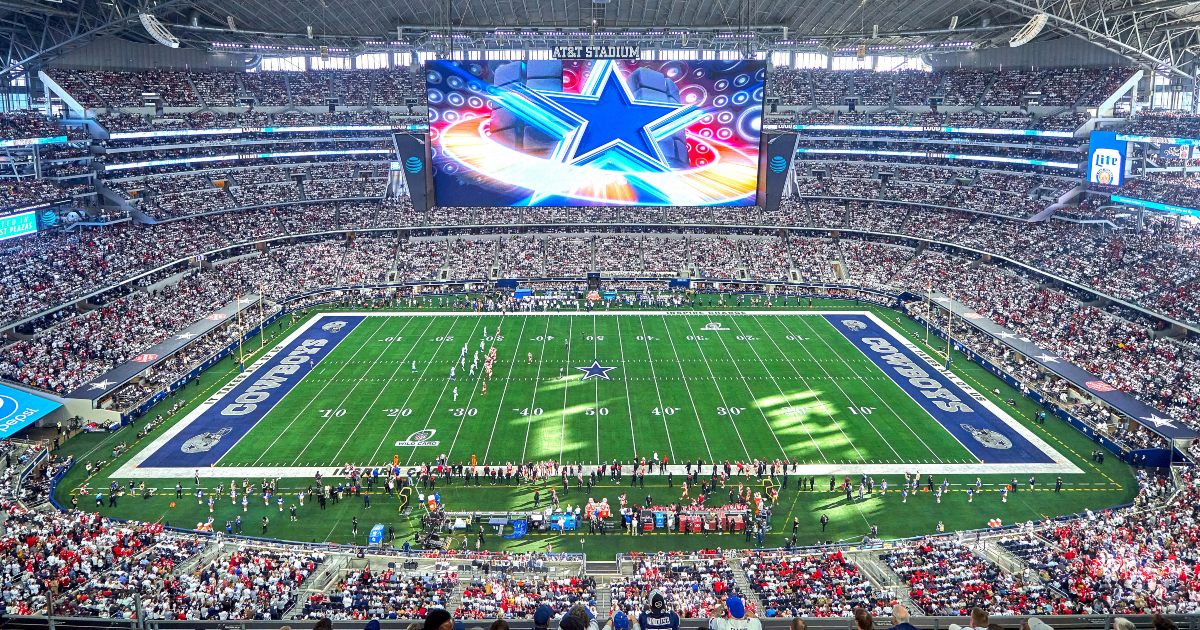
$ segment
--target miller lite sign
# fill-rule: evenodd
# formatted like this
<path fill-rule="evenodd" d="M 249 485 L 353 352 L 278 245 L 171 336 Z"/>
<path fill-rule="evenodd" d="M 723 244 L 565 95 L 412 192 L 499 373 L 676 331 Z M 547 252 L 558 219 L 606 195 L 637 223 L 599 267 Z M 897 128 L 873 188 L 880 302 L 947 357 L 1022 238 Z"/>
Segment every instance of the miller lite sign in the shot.
<path fill-rule="evenodd" d="M 1115 149 L 1097 149 L 1092 152 L 1090 182 L 1104 185 L 1119 186 L 1120 180 L 1121 154 Z"/>
<path fill-rule="evenodd" d="M 1104 131 L 1093 131 L 1090 138 L 1087 171 L 1087 182 L 1094 184 L 1117 187 L 1122 185 L 1126 143 L 1118 140 L 1114 132 Z"/>

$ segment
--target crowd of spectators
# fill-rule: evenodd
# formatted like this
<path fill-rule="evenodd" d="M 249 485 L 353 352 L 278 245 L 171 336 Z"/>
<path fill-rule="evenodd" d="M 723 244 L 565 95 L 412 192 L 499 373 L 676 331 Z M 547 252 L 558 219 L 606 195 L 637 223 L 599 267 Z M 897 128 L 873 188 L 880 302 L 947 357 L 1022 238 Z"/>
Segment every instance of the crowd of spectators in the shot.
<path fill-rule="evenodd" d="M 147 70 L 132 72 L 54 68 L 48 73 L 65 90 L 87 108 L 120 108 L 141 107 L 152 101 L 171 107 L 232 107 L 248 102 L 266 106 L 326 106 L 331 100 L 341 105 L 356 106 L 404 105 L 407 101 L 424 102 L 424 77 L 418 71 L 407 68 L 297 72 L 263 71 L 249 73 L 211 71 Z"/>
<path fill-rule="evenodd" d="M 637 557 L 633 575 L 617 577 L 609 585 L 612 607 L 622 611 L 639 611 L 652 590 L 657 590 L 665 596 L 669 607 L 681 617 L 703 618 L 710 617 L 726 596 L 744 594 L 737 582 L 728 558 L 721 554 L 649 554 Z M 756 613 L 748 607 L 748 613 Z"/>
<path fill-rule="evenodd" d="M 928 72 L 910 70 L 890 71 L 805 69 L 775 66 L 768 75 L 767 95 L 778 96 L 786 105 L 845 105 L 850 98 L 862 106 L 927 105 L 935 98 L 947 105 L 962 106 L 982 105 L 1016 107 L 1027 103 L 1059 107 L 1096 106 L 1133 75 L 1132 69 L 1119 67 L 1049 68 L 1030 70 L 984 70 L 956 69 Z"/>
<path fill-rule="evenodd" d="M 972 608 L 979 607 L 1000 615 L 1028 615 L 1049 614 L 1053 608 L 1051 594 L 1039 580 L 1025 581 L 1023 577 L 1003 572 L 994 564 L 976 554 L 968 545 L 953 539 L 944 537 L 928 539 L 915 544 L 887 551 L 879 558 L 908 585 L 910 599 L 928 615 L 968 615 Z"/>
<path fill-rule="evenodd" d="M 35 110 L 14 110 L 0 113 L 0 140 L 55 137 L 66 134 L 65 129 L 46 117 L 42 112 Z"/>
<path fill-rule="evenodd" d="M 556 614 L 564 613 L 577 603 L 582 603 L 594 609 L 596 602 L 596 583 L 593 578 L 576 575 L 557 577 L 501 571 L 488 573 L 472 580 L 464 587 L 460 602 L 454 612 L 455 618 L 470 619 L 533 619 L 539 606 L 549 606 Z"/>
<path fill-rule="evenodd" d="M 750 587 L 762 603 L 766 616 L 839 617 L 850 617 L 855 607 L 862 607 L 877 616 L 890 614 L 896 601 L 893 594 L 882 591 L 868 580 L 859 567 L 840 550 L 823 554 L 794 554 L 782 552 L 746 554 L 741 560 Z"/>
<path fill-rule="evenodd" d="M 457 588 L 458 575 L 454 570 L 442 569 L 416 576 L 392 568 L 373 570 L 369 566 L 363 569 L 349 571 L 342 580 L 325 591 L 319 591 L 308 598 L 303 605 L 303 617 L 316 619 L 325 618 L 333 620 L 360 619 L 410 619 L 423 617 L 430 608 L 447 608 Z"/>

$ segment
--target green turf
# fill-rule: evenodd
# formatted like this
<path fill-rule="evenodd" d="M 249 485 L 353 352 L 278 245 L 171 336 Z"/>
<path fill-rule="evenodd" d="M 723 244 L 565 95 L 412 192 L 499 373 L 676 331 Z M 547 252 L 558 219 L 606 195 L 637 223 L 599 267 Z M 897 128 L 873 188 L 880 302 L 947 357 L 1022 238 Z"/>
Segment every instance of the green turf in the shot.
<path fill-rule="evenodd" d="M 590 463 L 658 454 L 676 462 L 698 458 L 708 461 L 785 458 L 803 463 L 966 463 L 975 461 L 969 452 L 823 318 L 815 315 L 520 315 L 504 317 L 501 340 L 493 337 L 499 318 L 466 314 L 453 317 L 393 316 L 368 318 L 218 462 L 220 466 L 280 466 L 379 465 L 398 456 L 403 463 L 425 462 L 444 452 L 454 462 L 496 463 L 537 460 Z M 460 365 L 455 381 L 448 378 L 464 343 L 469 345 L 468 366 L 486 329 L 498 352 L 497 366 L 484 394 L 482 369 L 472 379 Z M 422 429 L 433 429 L 438 446 L 396 447 L 395 443 Z M 578 368 L 594 361 L 614 368 L 609 379 L 584 379 Z M 709 322 L 720 323 L 726 331 L 703 331 Z"/>
<path fill-rule="evenodd" d="M 849 444 L 853 441 L 861 450 L 865 447 L 885 459 L 902 434 L 900 425 L 888 424 L 886 405 L 869 402 L 872 391 L 882 395 L 891 381 L 858 381 L 856 393 L 844 397 L 821 368 L 829 369 L 829 376 L 843 376 L 836 381 L 843 390 L 856 379 L 846 377 L 847 368 L 831 358 L 813 359 L 828 351 L 812 332 L 824 322 L 818 318 L 797 318 L 787 324 L 777 350 L 760 331 L 778 324 L 771 315 L 735 319 L 743 329 L 722 334 L 764 336 L 763 342 L 725 343 L 697 342 L 679 338 L 681 327 L 731 319 L 728 314 L 718 312 L 684 316 L 595 318 L 597 329 L 592 332 L 592 318 L 528 318 L 523 332 L 517 316 L 504 323 L 505 341 L 500 342 L 501 362 L 486 398 L 492 403 L 492 417 L 485 416 L 478 394 L 471 406 L 480 410 L 473 416 L 461 418 L 462 429 L 452 457 L 469 457 L 467 439 L 477 446 L 489 444 L 500 453 L 519 453 L 519 449 L 571 453 L 585 453 L 595 458 L 596 432 L 613 437 L 602 444 L 601 457 L 618 457 L 617 448 L 634 449 L 628 423 L 633 419 L 638 451 L 647 454 L 657 448 L 663 453 L 674 447 L 679 458 L 682 452 L 706 453 L 709 448 L 724 449 L 733 458 L 743 447 L 736 437 L 738 431 L 763 449 L 766 457 L 780 448 L 765 430 L 767 421 L 785 449 L 815 453 L 811 462 L 822 456 L 832 461 L 857 461 Z M 782 535 L 791 531 L 791 518 L 799 518 L 798 539 L 803 545 L 822 540 L 855 539 L 865 533 L 869 524 L 878 524 L 883 537 L 898 537 L 929 533 L 939 520 L 950 530 L 981 527 L 991 518 L 1000 518 L 1008 523 L 1117 505 L 1131 500 L 1137 488 L 1129 468 L 1110 456 L 1102 466 L 1094 463 L 1086 455 L 1095 448 L 1094 443 L 1064 423 L 1054 420 L 1043 426 L 1028 422 L 1038 407 L 1031 401 L 1021 398 L 993 375 L 959 355 L 952 366 L 956 373 L 1082 469 L 1079 475 L 1064 475 L 1065 489 L 1061 494 L 1053 492 L 1051 479 L 1043 478 L 1037 492 L 1023 491 L 1013 494 L 1007 503 L 1001 503 L 995 487 L 1011 478 L 1009 474 L 984 476 L 985 492 L 970 505 L 961 491 L 974 477 L 950 477 L 953 491 L 939 504 L 923 492 L 902 505 L 896 492 L 848 503 L 841 494 L 827 492 L 828 478 L 817 478 L 817 492 L 797 492 L 794 476 L 781 498 L 766 545 L 782 545 Z M 67 502 L 85 479 L 92 487 L 107 486 L 110 474 L 237 373 L 236 363 L 228 359 L 211 368 L 198 383 L 187 386 L 152 410 L 148 417 L 164 412 L 172 403 L 185 398 L 187 403 L 145 439 L 135 442 L 134 435 L 146 421 L 142 420 L 111 434 L 84 434 L 71 439 L 60 450 L 60 455 L 72 454 L 81 460 L 104 463 L 102 470 L 89 479 L 82 465 L 77 466 L 66 476 L 56 495 L 60 502 Z M 291 540 L 350 542 L 349 520 L 356 515 L 362 524 L 357 542 L 362 542 L 369 523 L 382 522 L 394 525 L 402 538 L 411 534 L 411 522 L 397 515 L 397 500 L 376 494 L 371 510 L 364 510 L 360 500 L 350 500 L 321 511 L 309 501 L 301 511 L 298 523 L 288 522 L 287 512 L 279 513 L 274 506 L 264 507 L 260 501 L 252 502 L 247 514 L 224 499 L 216 508 L 217 527 L 240 513 L 246 523 L 245 534 L 259 534 L 258 522 L 264 514 L 272 518 L 268 535 Z M 747 546 L 747 542 L 737 536 L 706 537 L 677 535 L 641 536 L 635 541 L 619 536 L 583 539 L 576 535 L 532 535 L 522 541 L 506 541 L 493 537 L 484 545 L 491 549 L 541 549 L 549 542 L 558 550 L 576 551 L 582 548 L 595 558 L 632 550 L 683 549 Z M 532 367 L 525 364 L 524 354 L 542 346 L 535 338 L 539 334 L 557 337 L 544 343 L 549 349 L 562 337 L 551 330 L 547 334 L 547 326 L 564 326 L 576 340 L 568 358 L 565 345 L 555 350 L 571 367 L 588 363 L 594 357 L 607 365 L 619 364 L 622 368 L 611 373 L 615 381 L 598 383 L 573 381 L 569 388 L 557 382 L 558 366 L 547 363 L 541 369 L 549 372 L 550 381 L 535 389 L 532 381 L 512 381 L 505 392 L 504 381 L 499 380 L 514 355 L 520 358 L 510 370 L 536 371 L 538 362 Z M 175 525 L 189 526 L 208 518 L 208 510 L 186 494 L 182 501 L 174 501 L 175 480 L 146 479 L 147 486 L 159 488 L 159 495 L 146 499 L 122 497 L 115 508 L 101 507 L 100 512 L 117 517 L 165 521 Z M 440 487 L 443 499 L 451 510 L 529 510 L 534 487 L 490 486 L 485 482 L 482 488 Z M 370 402 L 375 398 L 403 401 L 409 391 L 434 405 L 446 378 L 431 367 L 420 387 L 386 387 L 381 383 L 365 382 L 346 399 L 359 409 L 400 407 L 401 403 Z M 331 357 L 327 358 L 314 376 L 337 366 L 331 359 L 346 358 L 363 339 L 377 339 L 389 337 L 386 327 L 378 336 L 358 337 L 386 320 L 395 332 L 407 321 L 419 334 L 432 319 L 431 331 L 448 331 L 451 326 L 462 327 L 468 335 L 477 318 L 465 315 L 456 321 L 440 318 L 370 318 Z M 820 400 L 827 405 L 877 406 L 870 418 L 888 440 L 883 440 L 863 422 L 841 422 L 843 430 L 853 431 L 854 440 L 846 440 L 835 428 L 820 432 L 815 429 L 828 420 L 815 396 L 799 397 L 784 404 L 771 398 L 779 395 L 779 388 L 820 391 Z M 931 353 L 939 348 L 923 344 L 921 327 L 898 313 L 886 309 L 860 306 L 847 302 L 817 301 L 816 308 L 870 310 Z M 679 488 L 667 488 L 665 480 L 650 477 L 646 490 L 607 486 L 597 487 L 592 493 L 615 503 L 618 495 L 626 492 L 635 502 L 650 493 L 659 501 L 678 500 Z M 720 407 L 722 394 L 731 406 L 747 407 L 737 419 L 720 422 L 722 433 L 707 433 L 708 424 L 698 425 L 691 399 L 699 409 Z M 896 407 L 908 398 L 896 389 L 887 401 L 925 441 L 949 439 L 936 424 L 918 428 L 913 422 L 929 416 L 922 411 L 914 413 Z M 399 416 L 391 429 L 391 423 L 371 422 L 378 436 L 389 430 L 392 439 L 404 439 L 426 416 L 416 416 L 417 408 L 412 403 L 413 415 Z M 347 415 L 336 433 L 327 428 L 314 442 L 320 452 L 334 452 L 346 441 L 346 431 L 358 422 L 358 418 Z M 386 353 L 401 357 L 411 345 L 401 341 L 388 344 L 368 343 L 358 359 L 367 362 Z M 304 322 L 303 318 L 295 323 L 283 323 L 269 329 L 268 348 Z M 378 437 L 373 444 L 358 436 L 349 440 L 346 447 L 370 454 L 381 445 Z M 556 418 L 557 424 L 545 420 L 545 415 L 562 411 L 565 399 L 569 408 L 581 405 L 584 412 Z M 325 422 L 309 426 L 307 420 L 294 434 L 309 434 L 293 448 L 300 449 Z M 541 419 L 535 422 L 510 410 L 532 406 L 543 408 Z M 638 412 L 668 405 L 681 410 L 671 417 Z M 876 482 L 887 478 L 894 488 L 907 466 L 897 465 L 895 475 L 876 475 Z M 311 480 L 305 479 L 283 479 L 280 483 L 285 489 L 298 490 Z M 658 388 L 650 380 L 642 387 L 634 387 L 635 381 L 621 382 L 620 378 L 647 377 L 661 379 Z M 397 366 L 376 365 L 371 377 L 386 379 Z M 460 420 L 435 415 L 432 421 L 457 430 Z M 596 407 L 598 398 L 609 411 L 607 416 L 588 415 L 585 409 Z M 131 443 L 133 448 L 116 458 L 110 457 L 114 444 Z M 822 533 L 816 519 L 824 512 L 832 519 L 828 532 Z M 748 377 L 769 372 L 775 377 L 741 381 L 734 364 Z M 821 335 L 831 344 L 839 343 L 840 335 L 830 328 Z M 432 341 L 421 350 L 436 361 L 436 341 Z M 643 444 L 649 440 L 663 440 L 668 433 L 672 438 L 666 447 Z M 579 340 L 578 334 L 605 335 L 605 341 Z M 581 491 L 573 490 L 564 500 L 573 503 L 583 500 Z M 787 406 L 805 410 L 800 414 L 772 414 Z M 284 400 L 287 405 L 304 404 L 296 392 Z M 398 378 L 412 378 L 407 363 L 396 373 Z M 942 458 L 951 455 L 941 442 L 933 448 Z M 494 421 L 495 409 L 509 410 L 500 423 Z M 444 361 L 455 359 L 462 342 L 452 348 Z M 203 482 L 211 488 L 230 479 L 208 479 Z M 93 509 L 94 501 L 83 496 L 80 507 Z M 427 448 L 431 457 L 451 446 L 448 440 L 436 452 Z M 387 456 L 395 449 L 390 442 L 379 451 Z M 850 345 L 854 352 L 843 355 L 849 360 L 862 356 Z M 757 412 L 752 402 L 762 399 L 762 413 Z M 804 342 L 786 339 L 787 335 L 805 337 Z M 713 498 L 718 505 L 725 502 L 720 492 Z M 192 491 L 190 479 L 184 482 L 185 493 Z M 814 442 L 829 448 L 821 455 Z M 638 340 L 637 335 L 655 337 L 653 341 Z M 711 375 L 702 358 L 702 354 L 713 367 Z M 694 380 L 684 380 L 681 373 L 686 370 Z M 366 364 L 355 364 L 361 377 Z M 353 383 L 345 383 L 343 393 L 345 397 Z M 485 439 L 480 428 L 485 425 L 490 435 Z M 992 388 L 1000 387 L 1001 396 L 992 395 Z M 833 454 L 835 443 L 842 449 L 837 456 Z M 515 345 L 511 354 L 505 347 L 509 342 Z M 460 383 L 460 401 L 464 403 L 464 390 Z M 426 310 L 441 310 L 437 304 L 428 306 Z M 678 320 L 678 324 L 663 324 L 663 320 Z M 803 430 L 800 415 L 812 436 Z M 619 332 L 620 340 L 607 336 Z M 624 393 L 628 382 L 632 396 Z M 614 333 L 599 329 L 608 325 Z M 868 402 L 861 402 L 859 396 L 868 396 Z M 1005 400 L 1016 397 L 1014 406 Z M 443 399 L 440 410 L 449 407 Z M 774 370 L 763 367 L 778 363 Z M 846 417 L 844 410 L 834 417 Z M 305 380 L 304 388 L 314 391 Z M 701 425 L 707 432 L 700 437 Z M 257 341 L 248 347 L 258 349 Z M 416 458 L 425 459 L 423 451 Z M 494 452 L 489 458 L 501 457 Z M 577 329 L 583 321 L 583 332 Z M 772 328 L 781 333 L 785 328 Z"/>

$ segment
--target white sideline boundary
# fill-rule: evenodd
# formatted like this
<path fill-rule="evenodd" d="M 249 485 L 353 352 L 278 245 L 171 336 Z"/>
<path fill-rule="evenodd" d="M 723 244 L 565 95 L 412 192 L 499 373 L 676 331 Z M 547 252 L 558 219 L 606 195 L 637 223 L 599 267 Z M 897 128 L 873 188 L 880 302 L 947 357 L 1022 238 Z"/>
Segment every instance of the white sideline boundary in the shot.
<path fill-rule="evenodd" d="M 685 311 L 648 310 L 626 311 L 580 311 L 528 312 L 520 311 L 475 313 L 456 311 L 421 312 L 389 311 L 341 311 L 316 314 L 157 438 L 141 449 L 124 464 L 111 474 L 110 478 L 161 479 L 273 477 L 313 477 L 319 472 L 324 477 L 335 477 L 343 474 L 344 466 L 294 467 L 252 466 L 212 466 L 198 469 L 189 467 L 141 467 L 143 462 L 163 447 L 204 413 L 219 402 L 240 383 L 251 376 L 275 355 L 326 317 L 461 317 L 465 315 L 484 317 L 527 316 L 566 317 L 577 316 L 661 316 L 710 317 L 715 320 L 722 317 L 767 315 L 795 316 L 855 315 L 868 317 L 894 338 L 948 378 L 966 394 L 984 406 L 1014 431 L 1053 459 L 1053 464 L 994 464 L 982 463 L 960 464 L 914 464 L 888 463 L 806 464 L 787 469 L 790 475 L 867 475 L 899 474 L 906 471 L 942 475 L 1032 474 L 1078 474 L 1082 472 L 1076 465 L 957 376 L 940 365 L 927 354 L 873 313 L 859 310 L 763 310 Z M 678 475 L 686 473 L 684 465 L 669 465 L 666 471 Z"/>

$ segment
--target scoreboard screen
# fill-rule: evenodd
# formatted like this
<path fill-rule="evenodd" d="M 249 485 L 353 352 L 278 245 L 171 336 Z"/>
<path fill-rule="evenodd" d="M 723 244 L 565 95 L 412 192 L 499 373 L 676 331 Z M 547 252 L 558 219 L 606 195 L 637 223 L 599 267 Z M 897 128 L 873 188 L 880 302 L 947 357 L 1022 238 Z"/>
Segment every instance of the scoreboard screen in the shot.
<path fill-rule="evenodd" d="M 765 63 L 757 60 L 662 61 L 569 59 L 530 61 L 429 61 L 426 65 L 434 189 L 439 206 L 756 205 Z"/>

